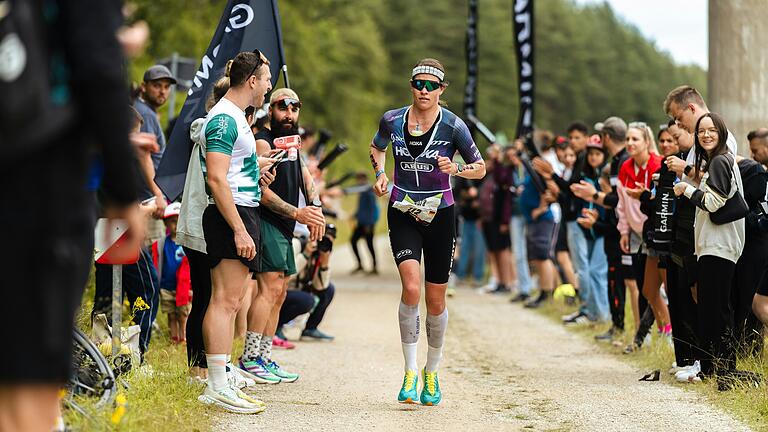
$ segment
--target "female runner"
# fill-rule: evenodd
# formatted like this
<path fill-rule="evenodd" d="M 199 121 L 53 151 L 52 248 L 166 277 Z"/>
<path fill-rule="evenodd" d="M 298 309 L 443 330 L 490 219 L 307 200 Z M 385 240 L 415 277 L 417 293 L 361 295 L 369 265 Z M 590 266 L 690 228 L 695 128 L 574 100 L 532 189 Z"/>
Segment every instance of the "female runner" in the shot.
<path fill-rule="evenodd" d="M 370 158 L 376 174 L 375 191 L 379 197 L 387 193 L 389 180 L 384 170 L 387 146 L 392 142 L 394 158 L 394 184 L 387 213 L 391 245 L 402 283 L 402 293 L 399 308 L 399 322 L 405 365 L 405 375 L 398 399 L 401 403 L 417 403 L 417 344 L 419 336 L 419 304 L 421 288 L 420 262 L 423 253 L 425 274 L 425 295 L 427 310 L 426 328 L 428 343 L 427 363 L 422 372 L 423 386 L 419 401 L 425 405 L 437 405 L 442 399 L 437 375 L 448 318 L 445 301 L 445 296 L 455 244 L 455 218 L 450 176 L 455 175 L 470 179 L 482 178 L 485 174 L 485 165 L 465 123 L 454 114 L 440 105 L 440 97 L 447 86 L 444 67 L 438 60 L 423 59 L 413 68 L 410 82 L 413 101 L 411 105 L 386 112 L 380 120 L 379 128 L 370 148 Z M 452 161 L 457 150 L 466 163 Z"/>

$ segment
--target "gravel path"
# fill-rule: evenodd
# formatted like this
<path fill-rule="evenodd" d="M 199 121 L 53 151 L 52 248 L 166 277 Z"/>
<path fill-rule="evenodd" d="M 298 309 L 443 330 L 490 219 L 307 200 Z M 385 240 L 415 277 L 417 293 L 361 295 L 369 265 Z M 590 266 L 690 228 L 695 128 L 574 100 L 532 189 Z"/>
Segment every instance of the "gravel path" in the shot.
<path fill-rule="evenodd" d="M 386 267 L 379 277 L 336 277 L 337 294 L 321 328 L 337 338 L 331 343 L 301 342 L 294 351 L 277 351 L 274 358 L 288 369 L 302 372 L 302 378 L 295 383 L 270 386 L 262 385 L 248 390 L 268 403 L 268 410 L 256 416 L 221 414 L 215 430 L 234 431 L 446 430 L 547 430 L 654 431 L 711 430 L 724 431 L 749 429 L 729 415 L 707 404 L 695 393 L 665 383 L 636 381 L 644 372 L 603 352 L 588 342 L 534 312 L 511 305 L 504 299 L 461 290 L 449 302 L 450 321 L 441 373 L 444 401 L 438 408 L 398 404 L 395 399 L 402 380 L 402 358 L 396 320 L 400 286 L 385 242 L 378 245 Z M 349 251 L 339 247 L 335 257 L 336 274 L 347 274 L 352 261 Z M 426 358 L 426 336 L 420 340 L 420 365 Z M 298 329 L 287 329 L 286 334 L 292 339 L 298 336 Z"/>

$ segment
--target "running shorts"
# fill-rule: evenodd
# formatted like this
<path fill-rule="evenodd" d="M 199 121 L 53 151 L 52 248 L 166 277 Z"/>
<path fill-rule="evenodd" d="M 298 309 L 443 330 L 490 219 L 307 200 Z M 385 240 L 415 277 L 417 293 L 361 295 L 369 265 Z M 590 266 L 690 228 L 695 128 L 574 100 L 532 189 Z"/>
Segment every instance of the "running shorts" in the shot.
<path fill-rule="evenodd" d="M 258 209 L 254 207 L 235 206 L 237 211 L 245 226 L 246 230 L 251 236 L 255 244 L 257 252 L 256 257 L 251 260 L 238 256 L 235 244 L 233 231 L 214 203 L 205 208 L 202 221 L 208 256 L 211 268 L 216 267 L 222 259 L 232 259 L 239 260 L 248 267 L 250 272 L 258 272 L 260 260 L 258 254 L 260 242 L 260 221 Z"/>
<path fill-rule="evenodd" d="M 432 222 L 428 225 L 417 222 L 413 217 L 394 208 L 390 204 L 388 211 L 388 220 L 390 243 L 394 258 L 397 265 L 407 260 L 412 259 L 421 262 L 422 250 L 424 257 L 425 279 L 429 283 L 440 284 L 447 283 L 453 260 L 456 234 L 455 213 L 453 205 L 438 210 Z"/>

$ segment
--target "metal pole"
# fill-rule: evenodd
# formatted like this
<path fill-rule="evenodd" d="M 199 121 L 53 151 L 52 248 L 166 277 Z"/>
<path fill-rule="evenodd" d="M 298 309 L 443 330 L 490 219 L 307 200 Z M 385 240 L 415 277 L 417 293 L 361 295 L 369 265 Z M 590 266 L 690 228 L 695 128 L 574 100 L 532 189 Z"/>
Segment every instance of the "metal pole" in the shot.
<path fill-rule="evenodd" d="M 171 85 L 170 90 L 168 101 L 168 113 L 167 118 L 168 124 L 175 116 L 175 109 L 176 89 L 176 85 Z M 171 56 L 170 71 L 174 78 L 178 79 L 178 68 L 179 56 L 178 52 L 173 52 Z"/>
<path fill-rule="evenodd" d="M 119 354 L 121 350 L 121 334 L 122 312 L 122 265 L 117 264 L 112 266 L 112 279 L 113 283 L 112 290 L 112 357 L 116 358 Z"/>
<path fill-rule="evenodd" d="M 282 68 L 283 76 L 286 88 L 290 88 L 289 80 L 288 75 L 287 69 L 287 65 L 284 64 Z"/>

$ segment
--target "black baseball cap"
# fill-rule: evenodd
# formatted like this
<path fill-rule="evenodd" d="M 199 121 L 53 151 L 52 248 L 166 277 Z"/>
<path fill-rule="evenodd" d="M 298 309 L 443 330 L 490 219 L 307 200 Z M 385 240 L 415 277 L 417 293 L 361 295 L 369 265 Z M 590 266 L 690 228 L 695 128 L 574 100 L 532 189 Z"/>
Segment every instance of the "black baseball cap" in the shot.
<path fill-rule="evenodd" d="M 166 79 L 170 80 L 172 84 L 177 84 L 177 80 L 173 76 L 170 71 L 166 66 L 158 64 L 148 68 L 144 74 L 143 79 L 144 82 L 148 82 L 157 80 L 162 79 Z"/>

